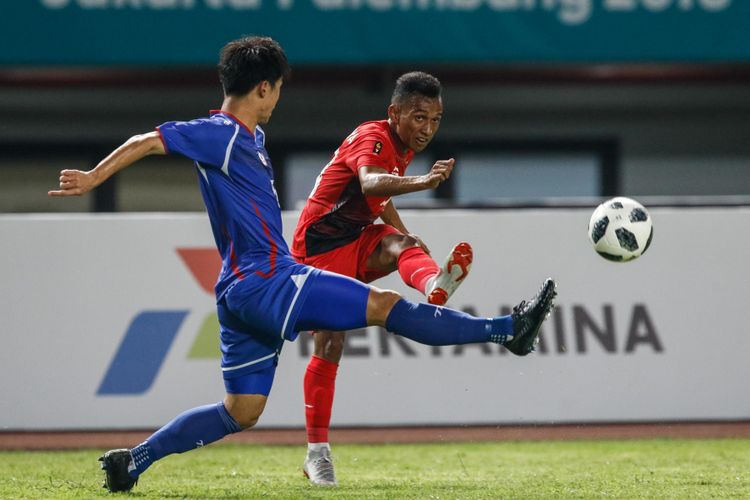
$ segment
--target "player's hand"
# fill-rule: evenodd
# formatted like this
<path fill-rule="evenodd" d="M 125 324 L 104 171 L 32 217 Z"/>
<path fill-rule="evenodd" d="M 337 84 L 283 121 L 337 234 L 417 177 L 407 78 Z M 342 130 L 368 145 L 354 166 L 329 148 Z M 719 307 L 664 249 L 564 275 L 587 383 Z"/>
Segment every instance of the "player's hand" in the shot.
<path fill-rule="evenodd" d="M 79 196 L 88 192 L 97 186 L 93 173 L 76 170 L 61 170 L 59 180 L 59 190 L 52 190 L 48 191 L 48 196 Z"/>
<path fill-rule="evenodd" d="M 407 234 L 416 240 L 419 247 L 423 249 L 429 256 L 431 252 L 429 249 L 418 235 L 411 233 Z"/>
<path fill-rule="evenodd" d="M 425 180 L 428 188 L 433 189 L 450 177 L 456 160 L 452 158 L 447 160 L 439 160 L 434 164 L 429 173 L 425 175 Z"/>

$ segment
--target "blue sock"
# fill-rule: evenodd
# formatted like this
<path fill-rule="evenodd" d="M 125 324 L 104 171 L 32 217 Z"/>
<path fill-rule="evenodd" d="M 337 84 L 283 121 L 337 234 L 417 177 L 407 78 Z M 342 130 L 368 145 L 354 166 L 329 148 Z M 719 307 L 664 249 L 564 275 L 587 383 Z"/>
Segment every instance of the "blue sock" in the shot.
<path fill-rule="evenodd" d="M 511 316 L 505 316 L 493 318 L 478 318 L 455 310 L 423 303 L 413 303 L 402 298 L 395 304 L 386 321 L 386 330 L 420 343 L 433 346 L 454 345 L 492 341 L 498 343 L 504 343 L 507 337 L 513 334 Z"/>
<path fill-rule="evenodd" d="M 242 429 L 227 411 L 222 402 L 191 409 L 181 414 L 153 434 L 144 442 L 130 450 L 134 461 L 135 469 L 129 472 L 132 477 L 137 477 L 147 469 L 153 462 L 171 454 L 185 452 L 208 444 L 218 440 L 232 433 L 240 432 Z"/>

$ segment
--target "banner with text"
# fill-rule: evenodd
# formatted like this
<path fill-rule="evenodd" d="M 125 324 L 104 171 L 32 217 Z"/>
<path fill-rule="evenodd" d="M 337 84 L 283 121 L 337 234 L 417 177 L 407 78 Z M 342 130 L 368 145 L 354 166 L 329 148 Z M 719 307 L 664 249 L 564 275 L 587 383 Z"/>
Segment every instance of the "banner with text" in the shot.
<path fill-rule="evenodd" d="M 554 276 L 559 282 L 559 305 L 545 324 L 539 352 L 519 358 L 492 344 L 434 348 L 419 345 L 376 328 L 350 332 L 339 372 L 332 425 L 496 424 L 737 419 L 750 419 L 750 399 L 741 396 L 750 377 L 750 343 L 745 306 L 748 234 L 736 229 L 750 226 L 750 209 L 683 209 L 652 209 L 656 236 L 647 254 L 632 263 L 618 264 L 603 260 L 590 247 L 585 232 L 590 211 L 578 209 L 482 211 L 404 211 L 403 218 L 411 230 L 422 236 L 439 262 L 457 240 L 471 241 L 477 256 L 471 273 L 449 305 L 482 316 L 498 315 L 534 293 L 545 276 Z M 0 412 L 0 429 L 157 428 L 185 409 L 221 400 L 224 390 L 219 366 L 218 331 L 212 287 L 219 263 L 205 215 L 184 215 L 132 215 L 0 216 L 0 268 L 2 277 L 0 373 L 0 392 L 6 402 Z M 285 345 L 269 402 L 260 426 L 304 426 L 303 375 L 312 350 L 311 335 L 303 333 L 296 342 Z M 376 283 L 420 300 L 395 274 Z M 298 214 L 283 216 L 289 238 Z"/>
<path fill-rule="evenodd" d="M 750 2 L 733 0 L 195 0 L 12 0 L 3 2 L 0 23 L 0 65 L 215 65 L 219 50 L 228 40 L 247 34 L 264 34 L 278 39 L 286 49 L 292 63 L 331 64 L 478 62 L 733 62 L 750 60 Z"/>

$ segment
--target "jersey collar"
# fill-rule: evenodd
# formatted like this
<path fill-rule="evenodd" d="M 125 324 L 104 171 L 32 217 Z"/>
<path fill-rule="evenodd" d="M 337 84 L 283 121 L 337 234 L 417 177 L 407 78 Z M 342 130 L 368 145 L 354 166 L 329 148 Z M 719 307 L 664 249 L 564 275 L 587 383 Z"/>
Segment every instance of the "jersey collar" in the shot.
<path fill-rule="evenodd" d="M 226 111 L 220 110 L 209 110 L 210 115 L 220 114 L 224 115 L 228 117 L 241 126 L 248 132 L 249 132 L 255 140 L 255 132 L 251 130 L 248 126 L 235 116 L 231 113 Z"/>

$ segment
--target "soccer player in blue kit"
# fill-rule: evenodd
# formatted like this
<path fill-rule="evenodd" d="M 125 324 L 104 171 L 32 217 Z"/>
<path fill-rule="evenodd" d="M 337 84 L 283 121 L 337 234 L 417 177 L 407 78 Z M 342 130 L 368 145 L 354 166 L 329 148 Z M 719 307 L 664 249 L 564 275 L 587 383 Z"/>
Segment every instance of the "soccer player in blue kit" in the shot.
<path fill-rule="evenodd" d="M 48 192 L 52 196 L 74 196 L 89 192 L 116 172 L 149 155 L 179 154 L 193 160 L 215 239 L 223 264 L 215 289 L 220 329 L 223 375 L 226 391 L 223 401 L 185 411 L 134 448 L 107 451 L 100 459 L 105 473 L 105 486 L 111 491 L 129 491 L 141 474 L 155 461 L 174 453 L 189 451 L 255 425 L 263 411 L 271 388 L 283 341 L 294 341 L 300 331 L 317 330 L 346 331 L 370 325 L 382 326 L 393 333 L 427 345 L 450 345 L 483 342 L 500 343 L 516 354 L 525 355 L 534 350 L 541 325 L 552 308 L 557 289 L 554 280 L 546 279 L 533 299 L 521 302 L 508 317 L 480 318 L 439 306 L 411 303 L 393 291 L 377 289 L 350 278 L 296 263 L 282 237 L 281 213 L 273 182 L 273 169 L 264 145 L 266 136 L 259 125 L 268 123 L 290 69 L 282 47 L 268 37 L 246 37 L 229 43 L 221 50 L 219 72 L 225 98 L 220 110 L 212 111 L 209 117 L 186 122 L 166 122 L 152 132 L 133 136 L 89 171 L 61 170 L 58 189 Z"/>

